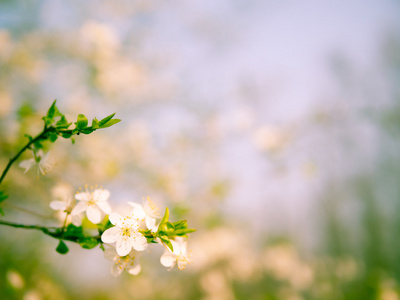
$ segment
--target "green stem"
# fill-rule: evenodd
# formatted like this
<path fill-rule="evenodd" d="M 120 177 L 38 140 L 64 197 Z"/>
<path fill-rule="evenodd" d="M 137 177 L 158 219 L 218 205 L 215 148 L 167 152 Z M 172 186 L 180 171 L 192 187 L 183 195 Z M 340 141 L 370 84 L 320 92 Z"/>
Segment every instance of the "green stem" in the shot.
<path fill-rule="evenodd" d="M 49 131 L 50 131 L 51 126 L 50 128 L 45 127 L 41 133 L 27 143 L 14 157 L 10 159 L 0 178 L 0 184 L 1 184 L 7 173 L 12 165 L 26 149 L 30 148 L 31 145 L 40 140 L 43 139 L 45 134 Z"/>
<path fill-rule="evenodd" d="M 46 227 L 35 225 L 27 225 L 16 223 L 0 220 L 0 225 L 4 225 L 13 227 L 17 228 L 34 229 L 42 231 L 47 234 L 51 230 L 56 230 L 59 228 L 55 227 Z"/>
<path fill-rule="evenodd" d="M 57 239 L 60 239 L 72 242 L 79 243 L 79 237 L 75 237 L 73 236 L 69 237 L 65 237 L 63 236 L 64 232 L 64 228 L 56 227 L 47 227 L 35 225 L 27 225 L 16 223 L 0 220 L 0 225 L 3 225 L 12 227 L 17 228 L 32 229 L 41 231 L 47 235 Z M 93 236 L 93 238 L 100 240 L 101 236 Z"/>

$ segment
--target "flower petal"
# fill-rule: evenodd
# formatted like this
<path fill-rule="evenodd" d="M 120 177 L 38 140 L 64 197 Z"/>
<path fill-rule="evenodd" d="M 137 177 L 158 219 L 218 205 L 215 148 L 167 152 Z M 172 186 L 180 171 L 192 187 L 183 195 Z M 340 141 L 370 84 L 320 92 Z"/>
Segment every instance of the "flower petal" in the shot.
<path fill-rule="evenodd" d="M 111 274 L 115 277 L 119 276 L 122 272 L 123 271 L 123 267 L 119 264 L 113 264 L 112 268 L 111 269 Z"/>
<path fill-rule="evenodd" d="M 146 218 L 146 224 L 147 228 L 151 230 L 151 231 L 155 231 L 154 230 L 156 226 L 155 223 L 156 225 L 156 219 L 148 216 Z"/>
<path fill-rule="evenodd" d="M 87 202 L 82 201 L 80 202 L 72 209 L 71 214 L 72 215 L 77 215 L 85 211 L 88 207 L 86 203 Z"/>
<path fill-rule="evenodd" d="M 139 233 L 137 233 L 130 237 L 130 241 L 133 248 L 138 251 L 142 251 L 146 249 L 148 245 L 147 240 L 144 236 Z"/>
<path fill-rule="evenodd" d="M 116 245 L 116 250 L 119 256 L 124 256 L 128 255 L 132 248 L 130 240 L 126 237 L 125 237 L 118 239 Z"/>
<path fill-rule="evenodd" d="M 143 208 L 140 204 L 138 204 L 131 202 L 127 202 L 132 206 L 133 206 L 132 214 L 134 215 L 134 218 L 142 219 L 146 217 L 146 214 Z"/>
<path fill-rule="evenodd" d="M 175 266 L 176 262 L 176 258 L 177 258 L 175 254 L 168 252 L 166 252 L 161 256 L 160 260 L 161 264 L 166 267 L 171 267 Z"/>
<path fill-rule="evenodd" d="M 97 189 L 93 191 L 93 199 L 96 201 L 107 201 L 110 196 L 110 192 L 108 190 L 102 189 Z"/>
<path fill-rule="evenodd" d="M 110 205 L 105 201 L 100 201 L 96 203 L 99 208 L 106 214 L 109 215 L 111 212 L 112 211 Z"/>
<path fill-rule="evenodd" d="M 117 227 L 113 227 L 108 229 L 102 234 L 101 239 L 104 243 L 113 243 L 117 241 L 117 240 L 121 238 L 121 229 Z"/>
<path fill-rule="evenodd" d="M 54 210 L 65 210 L 66 208 L 66 202 L 62 201 L 58 201 L 56 200 L 51 202 L 50 203 L 50 207 Z"/>
<path fill-rule="evenodd" d="M 114 212 L 109 215 L 109 220 L 112 224 L 117 226 L 120 227 L 122 226 L 122 222 L 124 218 L 119 214 Z"/>
<path fill-rule="evenodd" d="M 109 260 L 112 261 L 116 260 L 118 257 L 118 255 L 115 249 L 116 248 L 111 247 L 107 247 L 104 252 L 104 257 Z"/>
<path fill-rule="evenodd" d="M 77 193 L 75 196 L 75 199 L 83 201 L 89 201 L 91 196 L 91 194 L 87 192 L 79 192 L 81 193 Z"/>
<path fill-rule="evenodd" d="M 82 219 L 80 215 L 72 215 L 71 217 L 72 223 L 73 225 L 78 227 L 82 225 Z"/>
<path fill-rule="evenodd" d="M 127 272 L 133 275 L 136 275 L 140 273 L 141 269 L 141 265 L 140 264 L 136 264 L 131 268 L 130 268 L 126 271 L 129 271 Z"/>
<path fill-rule="evenodd" d="M 97 224 L 101 222 L 101 213 L 100 209 L 96 206 L 88 206 L 87 210 L 86 211 L 87 217 L 93 224 Z"/>
<path fill-rule="evenodd" d="M 35 161 L 32 157 L 31 159 L 25 160 L 20 162 L 19 167 L 24 168 L 25 168 L 24 174 L 25 173 L 35 164 Z"/>

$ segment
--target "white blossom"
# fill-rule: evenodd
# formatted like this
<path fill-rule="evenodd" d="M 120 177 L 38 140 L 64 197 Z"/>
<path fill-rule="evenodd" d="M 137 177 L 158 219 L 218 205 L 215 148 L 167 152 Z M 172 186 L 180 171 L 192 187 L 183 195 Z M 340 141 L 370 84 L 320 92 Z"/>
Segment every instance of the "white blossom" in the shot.
<path fill-rule="evenodd" d="M 110 195 L 110 191 L 103 189 L 96 189 L 89 192 L 86 187 L 86 192 L 79 192 L 75 195 L 75 199 L 81 201 L 72 209 L 71 214 L 73 216 L 78 215 L 83 212 L 86 211 L 87 218 L 93 223 L 96 224 L 100 223 L 102 219 L 102 211 L 107 215 L 111 213 L 111 208 L 107 201 Z"/>
<path fill-rule="evenodd" d="M 104 252 L 104 254 L 105 258 L 114 262 L 113 266 L 111 267 L 111 271 L 112 275 L 116 277 L 120 275 L 124 269 L 125 270 L 132 275 L 136 275 L 140 273 L 141 269 L 141 267 L 133 251 L 131 251 L 128 255 L 124 256 L 119 256 L 114 247 L 107 247 Z"/>
<path fill-rule="evenodd" d="M 157 231 L 158 226 L 156 224 L 156 219 L 161 218 L 159 207 L 148 197 L 146 197 L 143 201 L 143 205 L 136 203 L 132 202 L 128 202 L 133 208 L 132 214 L 134 214 L 137 218 L 141 219 L 145 219 L 145 221 L 147 228 L 154 232 Z"/>
<path fill-rule="evenodd" d="M 50 207 L 54 210 L 58 210 L 63 213 L 63 218 L 65 218 L 65 214 L 68 214 L 68 217 L 71 213 L 71 212 L 75 206 L 75 200 L 71 197 L 66 197 L 62 199 L 64 200 L 55 200 L 51 202 L 50 203 Z M 82 225 L 82 221 L 80 213 L 76 215 L 71 215 L 71 220 L 72 224 L 76 226 L 80 226 Z"/>
<path fill-rule="evenodd" d="M 138 230 L 140 226 L 140 219 L 133 216 L 134 215 L 123 217 L 116 213 L 112 213 L 109 217 L 110 222 L 115 226 L 106 230 L 101 236 L 102 242 L 110 244 L 116 242 L 116 250 L 119 256 L 125 256 L 129 254 L 132 248 L 138 251 L 144 251 L 147 247 L 147 240 Z"/>
<path fill-rule="evenodd" d="M 21 161 L 19 165 L 19 167 L 20 167 L 25 169 L 24 173 L 25 173 L 30 169 L 35 166 L 37 175 L 38 177 L 40 172 L 42 175 L 46 175 L 55 165 L 55 161 L 50 158 L 48 151 L 45 155 L 42 150 L 39 150 L 35 155 L 35 157 L 30 159 Z"/>
<path fill-rule="evenodd" d="M 175 240 L 170 240 L 172 244 L 173 248 L 173 252 L 167 247 L 166 246 L 166 250 L 160 259 L 161 264 L 166 267 L 171 269 L 177 264 L 179 269 L 181 270 L 185 269 L 187 264 L 193 262 L 190 258 L 190 252 L 188 255 L 187 250 L 187 242 L 181 237 L 176 237 Z"/>

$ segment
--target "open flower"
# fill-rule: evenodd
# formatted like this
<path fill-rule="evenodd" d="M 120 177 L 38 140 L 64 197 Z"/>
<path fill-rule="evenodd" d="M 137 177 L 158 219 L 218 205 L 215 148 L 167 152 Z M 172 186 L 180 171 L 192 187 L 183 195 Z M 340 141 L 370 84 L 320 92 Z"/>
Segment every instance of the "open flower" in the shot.
<path fill-rule="evenodd" d="M 140 226 L 139 222 L 137 222 L 141 220 L 138 218 L 134 218 L 134 215 L 123 217 L 116 213 L 112 213 L 109 217 L 110 222 L 115 226 L 106 230 L 102 235 L 101 238 L 104 243 L 112 243 L 116 242 L 116 250 L 119 256 L 125 256 L 129 254 L 132 248 L 138 251 L 144 251 L 147 247 L 147 240 L 138 230 Z"/>
<path fill-rule="evenodd" d="M 72 210 L 75 206 L 75 200 L 71 197 L 66 197 L 62 199 L 64 200 L 55 200 L 51 202 L 50 201 L 50 206 L 53 210 L 57 210 L 61 211 L 62 214 L 63 212 L 63 218 L 65 218 L 65 214 L 66 214 L 70 215 Z M 70 221 L 73 225 L 77 226 L 81 226 L 82 222 L 82 220 L 80 214 L 76 214 L 78 215 L 71 215 L 71 219 Z"/>
<path fill-rule="evenodd" d="M 154 232 L 157 231 L 156 220 L 157 218 L 161 218 L 160 211 L 159 209 L 153 201 L 148 197 L 145 198 L 147 199 L 143 199 L 143 205 L 141 205 L 137 203 L 132 202 L 128 202 L 132 207 L 133 205 L 133 209 L 132 213 L 138 218 L 141 219 L 145 219 L 145 221 L 147 228 Z"/>
<path fill-rule="evenodd" d="M 96 189 L 90 192 L 86 188 L 86 192 L 79 192 L 75 195 L 75 199 L 80 200 L 80 202 L 72 209 L 71 214 L 73 216 L 78 215 L 83 212 L 86 211 L 87 218 L 93 223 L 96 224 L 100 223 L 102 219 L 102 211 L 106 214 L 111 214 L 111 208 L 107 201 L 110 195 L 110 191 L 103 189 Z"/>
<path fill-rule="evenodd" d="M 111 271 L 112 275 L 116 277 L 120 275 L 124 269 L 125 270 L 132 275 L 136 275 L 140 273 L 141 269 L 141 267 L 136 258 L 133 251 L 131 251 L 128 255 L 124 256 L 119 256 L 114 247 L 107 247 L 104 252 L 104 254 L 105 258 L 114 262 L 113 267 L 112 265 Z"/>
<path fill-rule="evenodd" d="M 20 167 L 25 169 L 24 173 L 25 173 L 30 169 L 35 166 L 37 175 L 38 177 L 40 172 L 42 175 L 46 175 L 55 165 L 55 162 L 49 157 L 49 153 L 48 151 L 45 155 L 42 150 L 39 150 L 35 155 L 35 157 L 30 159 L 21 161 L 19 165 L 19 167 Z"/>
<path fill-rule="evenodd" d="M 177 264 L 179 269 L 181 270 L 185 269 L 187 264 L 193 262 L 190 258 L 190 254 L 187 253 L 187 242 L 181 237 L 176 237 L 175 240 L 170 240 L 173 246 L 173 252 L 167 247 L 165 248 L 167 248 L 163 255 L 161 256 L 160 261 L 162 265 L 171 269 Z"/>

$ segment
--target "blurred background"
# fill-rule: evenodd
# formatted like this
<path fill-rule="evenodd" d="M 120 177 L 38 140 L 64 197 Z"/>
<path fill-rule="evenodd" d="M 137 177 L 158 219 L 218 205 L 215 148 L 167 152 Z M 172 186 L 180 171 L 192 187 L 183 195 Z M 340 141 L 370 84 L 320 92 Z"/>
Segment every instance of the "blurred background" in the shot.
<path fill-rule="evenodd" d="M 183 271 L 166 269 L 158 262 L 163 250 L 155 246 L 141 257 L 142 272 L 137 276 L 126 274 L 114 279 L 109 271 L 112 263 L 104 259 L 101 249 L 86 250 L 71 244 L 68 255 L 56 254 L 57 241 L 39 232 L 0 226 L 0 299 L 45 299 L 280 299 L 295 300 L 318 299 L 400 299 L 400 3 L 396 1 L 275 1 L 247 0 L 159 1 L 155 0 L 19 1 L 1 0 L 0 8 L 0 168 L 4 168 L 7 162 L 26 141 L 25 133 L 34 135 L 42 129 L 41 119 L 54 99 L 70 121 L 79 113 L 100 119 L 114 112 L 122 122 L 108 129 L 77 137 L 74 146 L 67 140 L 59 140 L 49 148 L 57 165 L 49 175 L 37 178 L 33 170 L 26 174 L 14 164 L 3 185 L 10 196 L 2 205 L 5 214 L 0 219 L 28 224 L 61 225 L 49 204 L 61 190 L 69 189 L 73 192 L 86 184 L 101 185 L 111 192 L 110 204 L 118 211 L 128 201 L 140 202 L 143 196 L 149 196 L 165 207 L 171 207 L 171 220 L 188 219 L 190 227 L 199 229 L 188 239 L 194 262 Z"/>

